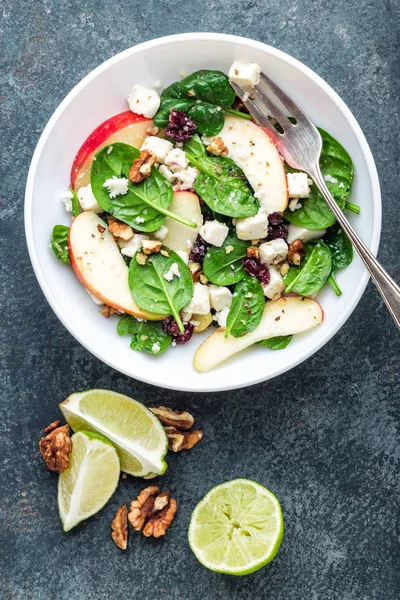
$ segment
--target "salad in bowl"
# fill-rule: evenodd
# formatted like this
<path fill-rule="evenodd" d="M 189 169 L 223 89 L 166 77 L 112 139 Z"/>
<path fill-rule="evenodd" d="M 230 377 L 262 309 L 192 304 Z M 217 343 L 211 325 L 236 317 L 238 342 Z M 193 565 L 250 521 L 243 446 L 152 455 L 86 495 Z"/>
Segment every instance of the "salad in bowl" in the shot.
<path fill-rule="evenodd" d="M 72 164 L 70 187 L 61 198 L 71 218 L 71 226 L 55 225 L 51 235 L 51 245 L 57 258 L 69 264 L 105 318 L 117 314 L 116 335 L 129 336 L 132 350 L 159 355 L 189 341 L 196 334 L 209 330 L 209 335 L 195 351 L 192 365 L 203 374 L 248 347 L 258 343 L 273 351 L 287 347 L 293 336 L 320 325 L 325 314 L 316 297 L 324 285 L 330 285 L 337 295 L 341 294 L 334 272 L 351 264 L 353 248 L 310 177 L 285 165 L 269 135 L 253 121 L 229 83 L 235 82 L 251 94 L 262 70 L 257 64 L 235 61 L 228 72 L 203 69 L 186 76 L 161 91 L 136 84 L 129 95 L 127 110 L 111 117 L 96 128 L 79 149 Z M 358 207 L 349 201 L 355 169 L 347 151 L 327 132 L 322 130 L 323 146 L 320 163 L 324 179 L 340 207 L 358 213 Z"/>

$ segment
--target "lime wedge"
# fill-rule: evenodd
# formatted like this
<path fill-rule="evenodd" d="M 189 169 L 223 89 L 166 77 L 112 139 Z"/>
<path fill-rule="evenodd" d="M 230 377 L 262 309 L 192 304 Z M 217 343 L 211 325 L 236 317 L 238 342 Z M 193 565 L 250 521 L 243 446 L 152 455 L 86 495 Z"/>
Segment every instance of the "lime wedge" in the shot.
<path fill-rule="evenodd" d="M 100 389 L 95 389 L 73 394 L 60 405 L 61 410 L 66 420 L 74 431 L 86 430 L 100 433 L 110 440 L 117 450 L 121 465 L 121 470 L 132 475 L 140 477 L 147 477 L 162 474 L 166 471 L 167 465 L 164 459 L 167 452 L 167 439 L 163 426 L 157 417 L 142 404 L 124 395 L 112 391 Z"/>
<path fill-rule="evenodd" d="M 270 491 L 255 482 L 244 479 L 236 479 L 214 487 L 208 493 L 199 503 L 193 511 L 189 527 L 188 537 L 191 548 L 198 560 L 206 567 L 214 571 L 234 575 L 245 575 L 256 571 L 272 560 L 278 551 L 283 535 L 284 526 L 281 508 L 278 500 Z"/>
<path fill-rule="evenodd" d="M 120 472 L 120 466 L 117 452 L 110 442 L 100 435 L 92 432 L 80 432 L 72 435 L 72 450 L 69 457 L 69 467 L 59 475 L 58 494 L 58 501 L 60 517 L 63 523 L 64 531 L 69 531 L 79 523 L 98 512 L 107 502 L 114 492 L 118 484 Z"/>

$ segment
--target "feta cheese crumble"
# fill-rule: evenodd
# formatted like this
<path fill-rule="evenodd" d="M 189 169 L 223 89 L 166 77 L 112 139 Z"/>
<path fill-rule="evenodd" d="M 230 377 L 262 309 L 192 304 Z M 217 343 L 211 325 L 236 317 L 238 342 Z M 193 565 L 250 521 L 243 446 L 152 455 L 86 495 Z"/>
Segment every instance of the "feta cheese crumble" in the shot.
<path fill-rule="evenodd" d="M 274 265 L 279 263 L 286 259 L 288 251 L 288 246 L 286 242 L 282 238 L 278 238 L 262 244 L 259 247 L 260 258 L 261 262 L 267 265 Z"/>
<path fill-rule="evenodd" d="M 145 222 L 145 219 L 141 217 L 137 216 L 135 220 L 137 224 L 140 224 Z"/>
<path fill-rule="evenodd" d="M 241 87 L 253 87 L 258 84 L 260 80 L 261 68 L 258 64 L 254 63 L 247 63 L 240 61 L 235 61 L 232 65 L 229 70 L 228 75 L 229 80 L 235 83 Z"/>
<path fill-rule="evenodd" d="M 163 164 L 169 152 L 173 149 L 173 145 L 170 141 L 154 136 L 148 136 L 144 141 L 140 149 L 141 150 L 147 150 L 153 154 L 156 158 L 156 161 Z"/>
<path fill-rule="evenodd" d="M 158 343 L 154 343 L 152 346 L 152 352 L 157 353 L 159 352 L 161 348 L 159 344 Z"/>
<path fill-rule="evenodd" d="M 189 261 L 189 255 L 187 252 L 178 250 L 177 249 L 176 253 L 185 263 L 187 265 Z"/>
<path fill-rule="evenodd" d="M 187 167 L 188 163 L 185 152 L 179 148 L 175 148 L 169 152 L 166 157 L 164 163 L 169 166 L 171 171 L 174 172 L 181 171 Z"/>
<path fill-rule="evenodd" d="M 227 307 L 230 308 L 232 301 L 232 293 L 227 287 L 219 286 L 212 284 L 209 287 L 210 303 L 212 308 L 217 311 L 220 311 Z"/>
<path fill-rule="evenodd" d="M 154 232 L 154 237 L 160 241 L 163 241 L 166 237 L 168 233 L 168 228 L 164 225 L 162 225 L 158 230 Z"/>
<path fill-rule="evenodd" d="M 226 329 L 226 325 L 227 317 L 229 313 L 229 307 L 224 307 L 221 311 L 217 312 L 215 316 L 219 326 L 225 329 Z"/>
<path fill-rule="evenodd" d="M 106 180 L 103 185 L 107 190 L 110 198 L 114 198 L 120 195 L 124 195 L 128 193 L 128 186 L 129 180 L 126 178 L 117 178 L 115 175 L 111 178 Z"/>
<path fill-rule="evenodd" d="M 73 193 L 69 190 L 63 194 L 61 198 L 64 204 L 65 208 L 67 212 L 73 212 L 73 203 L 72 205 Z"/>
<path fill-rule="evenodd" d="M 338 182 L 338 180 L 329 174 L 325 174 L 324 177 L 325 182 L 334 183 L 332 184 L 337 184 Z"/>
<path fill-rule="evenodd" d="M 193 189 L 195 181 L 198 175 L 199 171 L 196 167 L 188 167 L 181 171 L 175 172 L 176 177 L 178 177 L 180 183 L 178 188 L 183 191 L 184 190 L 189 190 Z"/>
<path fill-rule="evenodd" d="M 171 282 L 174 276 L 180 278 L 181 275 L 179 269 L 178 265 L 175 261 L 174 263 L 172 263 L 169 269 L 165 274 L 164 272 L 164 277 L 167 281 Z"/>
<path fill-rule="evenodd" d="M 276 268 L 272 266 L 269 267 L 270 276 L 270 280 L 268 284 L 263 286 L 263 291 L 264 295 L 270 299 L 272 299 L 275 295 L 280 294 L 283 292 L 286 286 L 285 285 L 282 277 Z"/>
<path fill-rule="evenodd" d="M 130 110 L 135 113 L 142 115 L 148 118 L 153 118 L 160 106 L 160 99 L 159 94 L 155 90 L 139 85 L 135 85 L 128 97 L 128 102 Z"/>
<path fill-rule="evenodd" d="M 192 299 L 188 305 L 184 307 L 184 311 L 193 314 L 199 315 L 208 314 L 210 311 L 210 306 L 209 287 L 198 282 L 194 284 L 194 291 Z"/>
<path fill-rule="evenodd" d="M 225 240 L 229 232 L 229 229 L 227 225 L 218 221 L 217 219 L 212 221 L 206 221 L 202 227 L 201 227 L 199 232 L 202 238 L 208 243 L 214 246 L 221 247 Z"/>
<path fill-rule="evenodd" d="M 121 253 L 126 256 L 133 257 L 137 250 L 139 250 L 142 246 L 142 240 L 147 240 L 150 238 L 146 235 L 138 234 L 135 233 L 133 237 L 129 241 L 125 241 L 118 238 L 118 244 L 121 249 Z"/>
<path fill-rule="evenodd" d="M 268 234 L 269 223 L 267 213 L 262 209 L 254 216 L 246 218 L 237 219 L 236 226 L 236 231 L 238 239 L 247 240 L 260 239 L 265 238 Z"/>
<path fill-rule="evenodd" d="M 90 183 L 89 185 L 79 188 L 77 193 L 79 202 L 81 206 L 84 211 L 90 210 L 96 213 L 100 213 L 103 212 L 102 207 L 98 204 L 94 195 Z"/>
<path fill-rule="evenodd" d="M 288 190 L 288 194 L 290 198 L 305 198 L 309 196 L 309 192 L 308 177 L 306 173 L 288 173 L 287 176 Z"/>
<path fill-rule="evenodd" d="M 290 244 L 297 239 L 299 239 L 305 243 L 311 240 L 317 239 L 321 237 L 325 234 L 326 230 L 325 229 L 321 230 L 313 230 L 298 226 L 293 224 L 289 224 L 288 229 L 287 243 Z"/>

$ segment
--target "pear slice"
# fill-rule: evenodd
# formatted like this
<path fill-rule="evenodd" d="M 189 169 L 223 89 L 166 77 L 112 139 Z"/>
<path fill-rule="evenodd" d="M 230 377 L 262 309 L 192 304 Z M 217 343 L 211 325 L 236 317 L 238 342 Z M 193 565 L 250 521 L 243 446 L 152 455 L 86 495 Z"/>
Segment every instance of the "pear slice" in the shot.
<path fill-rule="evenodd" d="M 207 372 L 240 351 L 260 341 L 270 338 L 300 333 L 319 325 L 323 320 L 323 311 L 319 303 L 310 298 L 297 296 L 293 296 L 266 303 L 261 322 L 257 328 L 242 337 L 238 338 L 231 336 L 225 338 L 225 330 L 220 328 L 210 335 L 200 346 L 195 353 L 193 364 L 196 370 L 202 373 Z"/>
<path fill-rule="evenodd" d="M 142 310 L 135 302 L 130 291 L 128 283 L 128 268 L 106 223 L 95 213 L 91 211 L 81 212 L 73 221 L 69 231 L 69 254 L 71 265 L 78 278 L 87 290 L 101 301 L 115 309 L 142 319 L 155 320 L 160 320 L 166 317 Z"/>
<path fill-rule="evenodd" d="M 183 224 L 169 217 L 166 218 L 163 224 L 168 228 L 168 233 L 164 241 L 164 245 L 176 252 L 181 251 L 189 253 L 197 237 L 199 230 L 203 223 L 203 218 L 198 197 L 195 193 L 187 191 L 179 191 L 174 193 L 173 201 L 169 207 L 170 211 L 178 215 L 196 223 L 197 227 L 193 228 Z"/>

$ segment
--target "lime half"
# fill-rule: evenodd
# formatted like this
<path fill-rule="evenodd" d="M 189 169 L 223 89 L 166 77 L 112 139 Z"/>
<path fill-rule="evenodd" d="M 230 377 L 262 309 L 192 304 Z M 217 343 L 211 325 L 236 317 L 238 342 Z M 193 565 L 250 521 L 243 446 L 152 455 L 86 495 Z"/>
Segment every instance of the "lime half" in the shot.
<path fill-rule="evenodd" d="M 100 389 L 94 389 L 73 394 L 59 406 L 68 423 L 74 431 L 87 430 L 100 433 L 110 440 L 117 450 L 121 465 L 121 470 L 135 476 L 142 477 L 162 474 L 166 471 L 167 465 L 164 459 L 167 452 L 167 439 L 163 426 L 157 417 L 141 403 L 124 395 L 112 391 Z"/>
<path fill-rule="evenodd" d="M 60 516 L 65 531 L 69 531 L 80 522 L 98 512 L 107 502 L 114 492 L 118 484 L 120 472 L 120 466 L 117 452 L 110 442 L 99 434 L 88 432 L 80 432 L 72 435 L 72 450 L 69 457 L 69 467 L 59 476 L 58 493 L 58 501 Z"/>
<path fill-rule="evenodd" d="M 234 575 L 245 575 L 256 571 L 272 560 L 278 551 L 283 536 L 284 526 L 283 517 L 279 501 L 269 490 L 251 480 L 237 479 L 213 487 L 194 509 L 190 522 L 188 536 L 190 546 L 199 561 L 206 567 L 214 571 Z"/>

